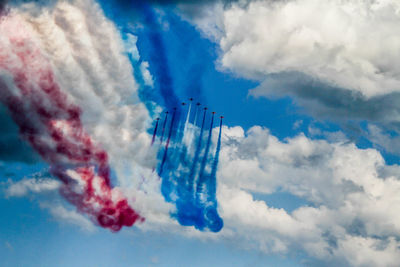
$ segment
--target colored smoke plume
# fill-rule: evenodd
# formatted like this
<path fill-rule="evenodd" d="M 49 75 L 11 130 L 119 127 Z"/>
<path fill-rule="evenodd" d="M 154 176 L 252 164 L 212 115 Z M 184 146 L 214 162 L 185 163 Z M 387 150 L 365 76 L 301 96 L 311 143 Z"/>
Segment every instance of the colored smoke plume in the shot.
<path fill-rule="evenodd" d="M 175 109 L 170 122 L 168 131 L 169 133 L 168 140 L 163 145 L 162 135 L 157 138 L 160 140 L 158 173 L 162 180 L 161 191 L 166 201 L 175 204 L 176 210 L 172 215 L 181 225 L 188 226 L 192 226 L 202 231 L 207 229 L 213 232 L 219 232 L 223 226 L 223 221 L 220 217 L 217 210 L 218 206 L 216 196 L 216 171 L 218 167 L 218 160 L 221 142 L 222 116 L 221 118 L 217 145 L 215 155 L 209 156 L 212 145 L 211 139 L 213 130 L 214 111 L 210 119 L 209 132 L 206 140 L 204 140 L 204 131 L 206 127 L 207 108 L 203 108 L 201 116 L 201 127 L 196 125 L 197 117 L 199 114 L 199 105 L 197 105 L 192 114 L 192 98 L 185 117 L 181 115 L 181 120 L 175 121 Z M 166 116 L 164 124 L 168 118 Z"/>
<path fill-rule="evenodd" d="M 132 226 L 135 222 L 145 220 L 130 207 L 126 198 L 116 189 L 112 189 L 110 181 L 110 170 L 107 153 L 92 141 L 91 137 L 84 130 L 80 119 L 81 109 L 68 101 L 68 96 L 63 93 L 58 85 L 51 66 L 33 39 L 27 26 L 17 15 L 10 14 L 1 18 L 0 23 L 0 82 L 1 92 L 0 99 L 8 108 L 14 120 L 19 127 L 21 136 L 50 164 L 51 173 L 62 181 L 61 193 L 82 212 L 87 213 L 93 221 L 106 228 L 116 231 L 120 230 L 122 226 Z"/>

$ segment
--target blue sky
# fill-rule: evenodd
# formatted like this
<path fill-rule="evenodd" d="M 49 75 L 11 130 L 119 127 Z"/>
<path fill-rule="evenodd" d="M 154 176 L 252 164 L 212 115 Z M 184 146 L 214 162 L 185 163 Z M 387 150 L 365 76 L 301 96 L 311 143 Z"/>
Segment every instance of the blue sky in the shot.
<path fill-rule="evenodd" d="M 61 89 L 83 110 L 82 120 L 89 133 L 107 149 L 110 156 L 113 184 L 138 203 L 138 207 L 148 219 L 143 223 L 114 233 L 93 223 L 87 214 L 77 212 L 76 207 L 64 199 L 59 192 L 60 183 L 50 172 L 51 162 L 45 162 L 20 136 L 18 127 L 4 104 L 0 108 L 0 121 L 3 126 L 0 137 L 0 207 L 3 211 L 0 227 L 0 258 L 4 266 L 325 266 L 329 265 L 370 266 L 394 266 L 397 260 L 400 232 L 395 211 L 400 202 L 395 191 L 400 173 L 399 158 L 398 97 L 397 80 L 398 66 L 390 60 L 393 46 L 398 48 L 395 38 L 398 30 L 380 16 L 388 9 L 358 3 L 351 9 L 340 1 L 332 0 L 327 5 L 305 0 L 294 3 L 278 2 L 272 6 L 269 0 L 241 2 L 232 1 L 210 1 L 204 4 L 183 4 L 179 1 L 150 1 L 132 5 L 127 1 L 100 1 L 100 7 L 95 5 L 96 1 L 84 0 L 54 7 L 46 2 L 22 4 L 17 1 L 9 1 L 10 14 L 21 14 L 22 25 L 29 25 L 32 14 L 55 14 L 55 23 L 50 16 L 36 22 L 45 29 L 54 25 L 54 48 L 50 45 L 53 35 L 33 33 L 60 78 Z M 173 218 L 165 219 L 171 212 L 151 178 L 152 156 L 145 134 L 153 132 L 154 120 L 163 110 L 191 97 L 224 117 L 224 130 L 217 182 L 218 211 L 224 221 L 224 229 L 218 234 L 178 225 Z M 360 37 L 370 22 L 360 15 L 362 9 L 369 9 L 378 21 L 373 31 L 393 40 L 381 43 L 381 51 L 372 37 Z M 79 91 L 86 93 L 92 89 L 64 78 L 80 76 L 92 84 L 114 89 L 95 94 L 92 100 L 77 97 Z M 352 38 L 336 35 L 344 26 L 340 23 L 343 10 L 358 23 L 352 23 Z M 104 54 L 95 59 L 78 50 L 104 49 Z M 140 176 L 150 189 L 144 193 L 133 189 Z M 307 14 L 319 8 L 325 16 L 309 20 Z M 354 51 L 365 40 L 375 49 Z M 0 63 L 0 86 L 9 78 Z M 99 21 L 109 21 L 99 33 L 92 28 Z M 145 74 L 141 66 L 151 75 L 154 85 L 145 84 Z M 327 16 L 338 23 L 324 29 Z M 114 59 L 125 72 L 112 70 Z M 98 44 L 86 47 L 86 35 Z M 138 86 L 140 102 L 135 99 L 134 82 Z M 393 14 L 393 24 L 400 23 L 400 16 Z M 128 51 L 115 51 L 122 42 Z M 129 42 L 128 34 L 136 37 L 136 44 Z M 65 35 L 64 39 L 55 34 L 59 28 Z M 121 38 L 110 45 L 111 35 Z M 0 48 L 9 49 L 7 42 L 0 42 Z M 74 76 L 77 65 L 84 73 Z M 169 96 L 162 96 L 163 88 L 167 88 Z M 10 33 L 0 26 L 7 39 Z M 384 34 L 379 27 L 389 27 Z M 140 103 L 148 103 L 146 110 Z M 63 77 L 63 72 L 74 75 Z"/>

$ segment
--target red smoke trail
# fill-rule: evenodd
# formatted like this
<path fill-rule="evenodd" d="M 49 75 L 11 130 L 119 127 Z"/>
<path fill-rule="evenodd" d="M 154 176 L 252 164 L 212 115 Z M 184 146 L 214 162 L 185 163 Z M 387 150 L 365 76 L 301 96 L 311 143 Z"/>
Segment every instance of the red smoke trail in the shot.
<path fill-rule="evenodd" d="M 16 17 L 9 16 L 0 18 L 0 34 L 3 38 L 0 42 L 0 70 L 13 80 L 14 86 L 5 80 L 0 80 L 1 93 L 0 99 L 8 108 L 14 120 L 18 125 L 21 136 L 49 163 L 52 174 L 58 177 L 63 183 L 61 190 L 66 199 L 77 207 L 79 211 L 87 213 L 94 221 L 103 227 L 116 231 L 120 230 L 122 226 L 131 226 L 138 220 L 145 220 L 133 210 L 121 193 L 111 188 L 110 181 L 110 172 L 107 153 L 99 147 L 94 144 L 90 137 L 84 130 L 80 119 L 81 111 L 79 107 L 68 102 L 68 97 L 61 90 L 52 71 L 51 66 L 31 38 L 30 34 Z M 4 37 L 9 40 L 4 42 Z"/>

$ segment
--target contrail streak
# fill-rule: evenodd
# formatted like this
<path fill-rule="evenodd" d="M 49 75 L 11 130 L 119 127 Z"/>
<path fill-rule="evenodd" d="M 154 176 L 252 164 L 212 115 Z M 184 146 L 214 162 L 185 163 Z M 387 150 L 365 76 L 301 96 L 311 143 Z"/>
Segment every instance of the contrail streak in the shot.
<path fill-rule="evenodd" d="M 202 193 L 203 189 L 204 181 L 204 173 L 207 162 L 209 149 L 210 148 L 212 133 L 214 117 L 214 112 L 213 112 L 211 120 L 207 142 L 204 154 L 201 164 L 199 173 L 199 177 L 197 183 L 196 190 L 197 194 L 196 198 L 199 197 L 199 194 Z"/>
<path fill-rule="evenodd" d="M 193 192 L 194 188 L 193 187 L 194 179 L 196 168 L 197 163 L 199 159 L 199 157 L 201 150 L 203 136 L 203 132 L 205 121 L 206 114 L 207 108 L 204 108 L 204 111 L 202 123 L 200 131 L 200 133 L 197 146 L 196 149 L 193 162 L 191 167 L 189 176 L 188 181 L 189 192 Z"/>
<path fill-rule="evenodd" d="M 223 226 L 223 221 L 219 215 L 217 210 L 216 187 L 216 175 L 218 164 L 221 145 L 222 121 L 222 116 L 220 122 L 218 141 L 217 144 L 216 152 L 214 157 L 214 161 L 212 167 L 211 174 L 208 180 L 207 185 L 207 205 L 205 211 L 205 219 L 207 223 L 208 228 L 213 232 L 217 232 L 221 230 Z"/>
<path fill-rule="evenodd" d="M 187 132 L 187 130 L 189 122 L 191 112 L 192 100 L 190 100 L 190 102 L 187 115 L 186 118 L 184 130 L 184 136 Z"/>
<path fill-rule="evenodd" d="M 197 117 L 198 113 L 198 108 L 199 110 L 200 103 L 197 103 L 196 106 L 194 114 L 194 122 L 192 125 L 188 125 L 188 128 L 187 135 L 184 136 L 184 141 L 186 142 L 187 148 L 187 153 L 189 153 L 190 155 L 192 148 L 193 140 L 196 124 Z"/>
<path fill-rule="evenodd" d="M 163 142 L 164 135 L 167 121 L 168 120 L 168 116 L 169 112 L 167 112 L 169 111 L 165 112 L 164 123 L 163 121 L 162 131 L 160 139 L 160 144 L 164 143 Z"/>
<path fill-rule="evenodd" d="M 164 165 L 167 159 L 169 143 L 170 143 L 171 136 L 173 131 L 173 127 L 175 119 L 176 113 L 176 108 L 174 108 L 174 110 L 170 125 L 169 133 L 168 138 L 166 143 L 163 157 L 159 172 L 159 177 L 162 174 Z"/>
<path fill-rule="evenodd" d="M 209 201 L 215 201 L 216 189 L 216 175 L 218 167 L 220 150 L 221 148 L 221 144 L 222 126 L 222 122 L 223 118 L 221 116 L 220 121 L 219 132 L 217 144 L 214 159 L 211 170 L 211 173 L 210 178 L 211 176 L 210 182 L 208 186 L 208 192 L 209 190 L 208 198 L 209 196 Z"/>
<path fill-rule="evenodd" d="M 152 138 L 151 145 L 155 144 L 154 143 L 157 132 L 157 130 L 159 122 L 159 118 L 157 118 L 156 121 L 156 123 Z"/>

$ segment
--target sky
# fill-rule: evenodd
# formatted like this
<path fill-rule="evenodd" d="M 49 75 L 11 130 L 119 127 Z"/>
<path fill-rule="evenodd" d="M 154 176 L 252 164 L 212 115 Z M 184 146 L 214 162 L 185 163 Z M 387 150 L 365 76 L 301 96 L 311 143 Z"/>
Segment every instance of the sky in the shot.
<path fill-rule="evenodd" d="M 3 214 L 0 224 L 0 257 L 4 266 L 397 266 L 400 259 L 400 218 L 397 211 L 400 206 L 399 125 L 400 75 L 399 54 L 400 4 L 393 0 L 370 1 L 312 0 L 163 1 L 97 0 L 11 0 L 0 2 L 0 204 Z"/>

